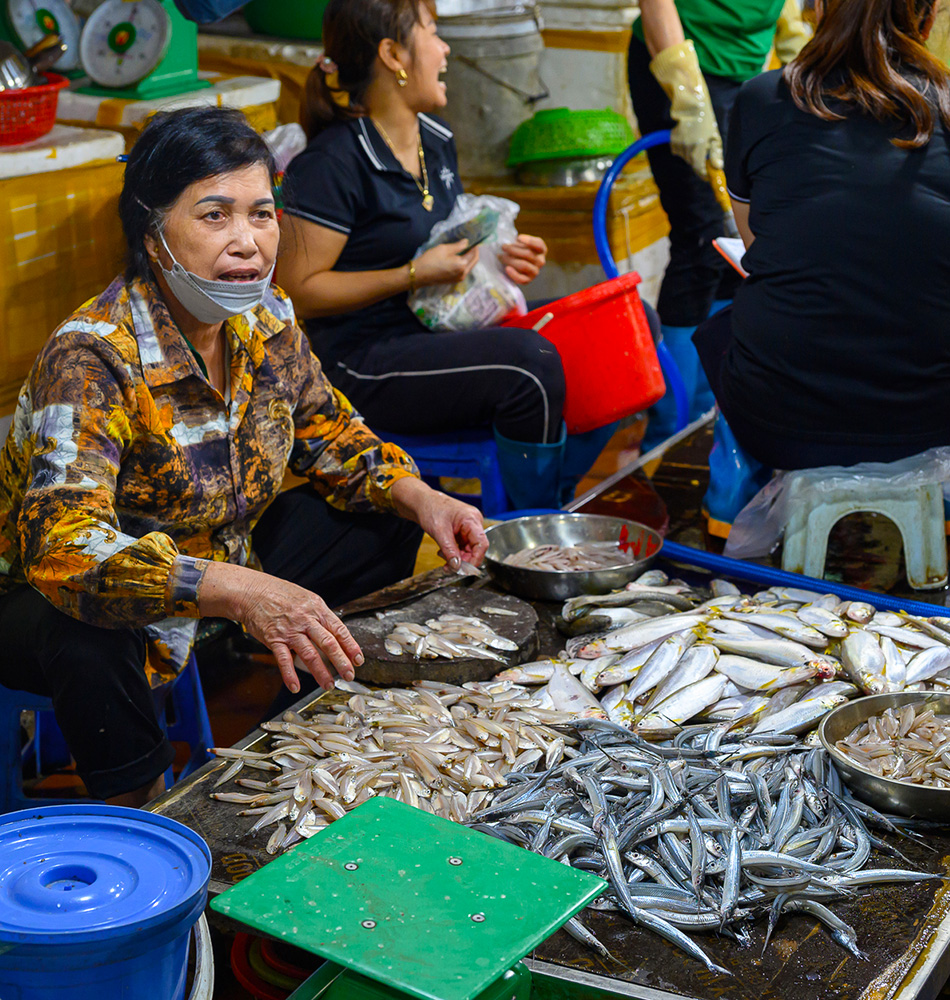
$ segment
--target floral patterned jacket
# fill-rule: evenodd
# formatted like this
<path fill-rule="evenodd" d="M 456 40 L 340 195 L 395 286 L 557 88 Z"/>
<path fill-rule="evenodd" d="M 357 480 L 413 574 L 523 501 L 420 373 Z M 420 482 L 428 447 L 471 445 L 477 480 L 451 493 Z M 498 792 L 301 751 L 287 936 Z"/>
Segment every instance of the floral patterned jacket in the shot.
<path fill-rule="evenodd" d="M 258 307 L 227 321 L 231 383 L 230 404 L 209 384 L 153 282 L 115 280 L 99 297 L 86 303 L 54 332 L 39 355 L 21 391 L 12 427 L 0 456 L 0 594 L 28 582 L 64 613 L 98 626 L 145 628 L 149 640 L 147 668 L 153 685 L 169 680 L 188 661 L 197 625 L 199 586 L 210 559 L 246 564 L 251 560 L 250 534 L 257 520 L 280 490 L 287 469 L 308 479 L 332 506 L 352 511 L 393 510 L 390 488 L 398 479 L 418 472 L 404 451 L 375 437 L 345 397 L 331 387 L 296 320 L 288 296 L 273 287 Z"/>

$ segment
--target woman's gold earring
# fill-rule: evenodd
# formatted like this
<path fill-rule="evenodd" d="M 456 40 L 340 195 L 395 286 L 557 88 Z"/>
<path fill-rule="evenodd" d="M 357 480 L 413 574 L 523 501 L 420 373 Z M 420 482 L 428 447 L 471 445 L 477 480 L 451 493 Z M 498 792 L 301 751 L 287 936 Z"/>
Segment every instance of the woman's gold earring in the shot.
<path fill-rule="evenodd" d="M 405 69 L 401 69 L 397 70 L 395 75 L 396 75 L 397 82 L 400 87 L 405 87 L 408 83 L 408 75 Z"/>

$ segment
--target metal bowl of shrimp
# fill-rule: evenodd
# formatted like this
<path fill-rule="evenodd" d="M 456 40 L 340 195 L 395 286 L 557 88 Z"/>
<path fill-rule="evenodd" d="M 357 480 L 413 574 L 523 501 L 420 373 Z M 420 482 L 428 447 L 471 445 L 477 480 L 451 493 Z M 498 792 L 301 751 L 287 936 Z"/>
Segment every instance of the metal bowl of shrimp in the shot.
<path fill-rule="evenodd" d="M 950 816 L 950 694 L 906 691 L 864 697 L 841 705 L 824 717 L 818 731 L 821 742 L 830 755 L 843 780 L 859 798 L 884 812 L 944 821 Z"/>
<path fill-rule="evenodd" d="M 553 513 L 526 516 L 499 523 L 487 529 L 489 548 L 485 562 L 490 574 L 499 585 L 517 595 L 536 600 L 562 601 L 582 594 L 600 594 L 621 588 L 645 571 L 655 559 L 662 546 L 662 536 L 652 528 L 635 521 L 603 515 L 568 513 Z"/>

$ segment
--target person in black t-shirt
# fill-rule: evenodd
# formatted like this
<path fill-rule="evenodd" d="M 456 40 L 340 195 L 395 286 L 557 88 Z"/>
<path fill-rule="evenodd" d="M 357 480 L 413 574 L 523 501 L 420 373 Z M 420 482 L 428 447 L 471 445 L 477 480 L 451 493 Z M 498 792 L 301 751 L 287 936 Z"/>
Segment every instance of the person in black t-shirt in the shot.
<path fill-rule="evenodd" d="M 743 449 L 770 468 L 791 469 L 899 459 L 950 442 L 950 255 L 945 246 L 950 224 L 950 71 L 923 47 L 935 15 L 935 0 L 827 0 L 816 5 L 820 20 L 814 38 L 784 71 L 764 74 L 744 85 L 735 104 L 726 152 L 726 172 L 736 216 L 747 250 L 742 262 L 749 274 L 730 309 L 701 325 L 694 339 L 722 412 Z"/>
<path fill-rule="evenodd" d="M 565 387 L 560 357 L 547 340 L 530 330 L 496 328 L 449 334 L 428 333 L 407 307 L 407 294 L 420 286 L 457 282 L 473 268 L 480 251 L 464 241 L 435 247 L 412 260 L 434 224 L 448 216 L 461 189 L 453 132 L 432 113 L 446 104 L 445 84 L 439 80 L 449 49 L 437 36 L 433 0 L 331 0 L 324 17 L 325 55 L 308 79 L 301 118 L 310 144 L 289 166 L 285 178 L 285 242 L 279 269 L 281 285 L 288 291 L 332 382 L 351 399 L 372 427 L 405 434 L 437 433 L 482 425 L 494 427 L 505 487 L 515 507 L 560 506 L 603 446 L 603 435 L 566 444 L 562 415 Z M 506 273 L 515 283 L 528 284 L 544 265 L 546 248 L 542 239 L 523 235 L 501 250 Z"/>

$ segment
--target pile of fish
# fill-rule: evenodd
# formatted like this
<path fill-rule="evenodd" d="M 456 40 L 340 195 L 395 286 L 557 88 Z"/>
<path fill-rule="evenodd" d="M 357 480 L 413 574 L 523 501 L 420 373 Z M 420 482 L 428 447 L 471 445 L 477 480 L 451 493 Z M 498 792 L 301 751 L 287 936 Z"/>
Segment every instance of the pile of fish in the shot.
<path fill-rule="evenodd" d="M 286 712 L 280 722 L 265 723 L 263 728 L 273 734 L 269 748 L 262 750 L 214 748 L 215 755 L 233 760 L 216 784 L 215 789 L 234 779 L 242 791 L 214 791 L 211 798 L 244 806 L 238 815 L 258 817 L 249 833 L 277 824 L 267 844 L 268 853 L 278 852 L 316 833 L 375 794 L 389 797 L 462 823 L 486 802 L 491 789 L 504 787 L 512 772 L 556 765 L 565 753 L 565 738 L 549 726 L 566 720 L 569 716 L 546 709 L 524 689 L 505 682 L 472 682 L 459 686 L 419 680 L 414 689 L 391 689 L 375 692 L 354 682 L 337 681 L 337 687 L 352 695 L 343 707 L 320 705 L 312 717 Z M 246 777 L 248 771 L 260 772 L 258 777 Z"/>
<path fill-rule="evenodd" d="M 537 775 L 514 774 L 470 826 L 607 879 L 611 888 L 590 908 L 616 912 L 659 934 L 716 973 L 727 974 L 689 934 L 711 930 L 750 944 L 749 921 L 768 916 L 767 943 L 782 912 L 805 912 L 824 924 L 840 945 L 862 958 L 854 930 L 825 905 L 869 885 L 939 878 L 931 873 L 906 869 L 867 867 L 872 848 L 903 856 L 871 832 L 872 827 L 897 832 L 891 820 L 849 796 L 822 748 L 811 748 L 791 737 L 772 734 L 737 739 L 724 724 L 686 728 L 671 742 L 651 742 L 609 721 L 586 719 L 561 727 L 579 738 L 579 746 L 569 749 L 565 760 Z M 609 950 L 575 917 L 564 929 L 606 957 Z"/>
<path fill-rule="evenodd" d="M 925 704 L 907 704 L 898 709 L 889 708 L 881 715 L 871 717 L 836 744 L 837 749 L 863 769 L 880 776 L 910 783 L 950 789 L 950 717 L 937 714 Z"/>
<path fill-rule="evenodd" d="M 669 734 L 691 720 L 727 721 L 759 733 L 807 733 L 830 709 L 854 696 L 894 691 L 950 688 L 950 617 L 919 618 L 908 614 L 876 611 L 869 605 L 807 591 L 778 587 L 747 597 L 726 581 L 713 581 L 710 591 L 669 580 L 661 571 L 649 570 L 622 590 L 607 595 L 574 597 L 564 604 L 559 627 L 572 637 L 556 659 L 526 664 L 501 672 L 497 678 L 525 685 L 547 685 L 541 696 L 547 703 L 591 717 L 603 717 L 646 733 Z"/>
<path fill-rule="evenodd" d="M 567 546 L 551 544 L 525 548 L 507 556 L 503 561 L 507 565 L 534 570 L 564 572 L 591 571 L 627 565 L 635 561 L 637 557 L 629 546 L 619 547 L 616 541 L 585 542 Z"/>
<path fill-rule="evenodd" d="M 508 662 L 497 650 L 509 652 L 518 650 L 517 643 L 496 633 L 490 625 L 476 617 L 446 613 L 423 624 L 414 622 L 399 622 L 385 638 L 384 647 L 392 656 L 407 654 L 415 658 L 485 658 Z M 503 608 L 492 608 L 485 613 L 505 615 L 515 615 Z"/>

